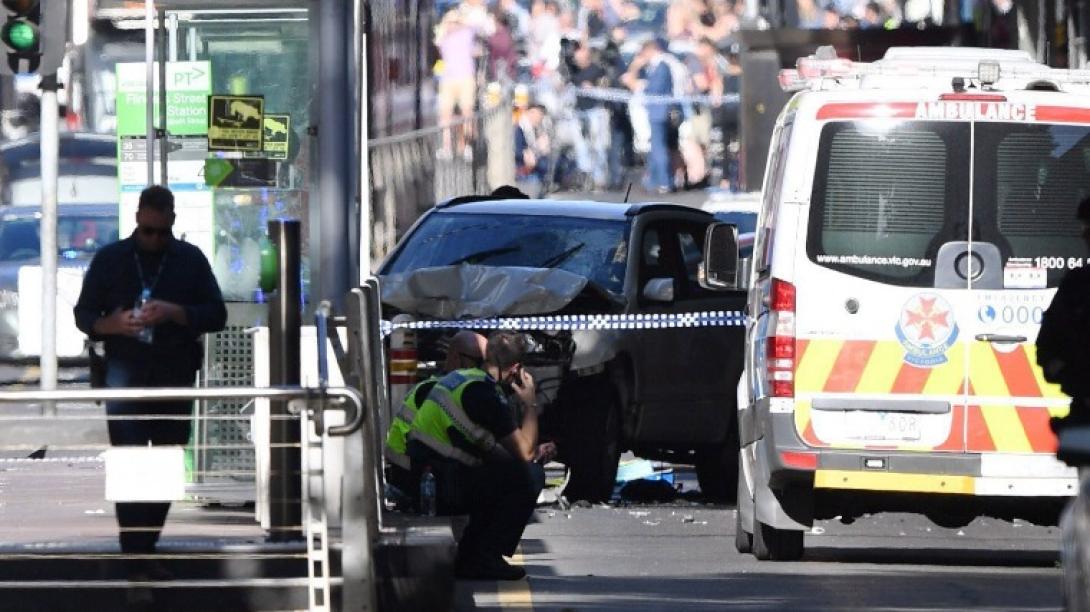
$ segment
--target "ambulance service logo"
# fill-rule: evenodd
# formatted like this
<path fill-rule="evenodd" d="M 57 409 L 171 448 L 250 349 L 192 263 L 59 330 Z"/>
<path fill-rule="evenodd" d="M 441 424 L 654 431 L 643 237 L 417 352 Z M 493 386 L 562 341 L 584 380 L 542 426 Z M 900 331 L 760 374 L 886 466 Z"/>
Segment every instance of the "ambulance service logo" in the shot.
<path fill-rule="evenodd" d="M 920 293 L 909 299 L 902 309 L 898 323 L 895 329 L 897 337 L 906 352 L 904 360 L 911 365 L 929 368 L 938 366 L 948 361 L 946 353 L 956 340 L 959 330 L 950 304 L 939 295 L 930 293 Z"/>

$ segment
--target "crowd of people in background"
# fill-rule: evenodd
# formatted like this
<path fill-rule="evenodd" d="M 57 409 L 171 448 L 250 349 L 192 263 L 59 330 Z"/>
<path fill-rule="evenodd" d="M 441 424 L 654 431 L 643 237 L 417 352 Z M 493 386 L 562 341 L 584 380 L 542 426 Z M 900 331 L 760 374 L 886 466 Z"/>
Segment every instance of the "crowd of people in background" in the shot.
<path fill-rule="evenodd" d="M 554 189 L 615 190 L 635 182 L 649 192 L 661 193 L 697 187 L 738 189 L 738 99 L 741 70 L 737 33 L 745 18 L 745 0 L 458 0 L 437 6 L 441 14 L 435 31 L 438 114 L 441 126 L 472 117 L 485 83 L 499 82 L 512 87 L 515 106 L 513 122 L 515 164 L 519 184 L 535 196 Z M 791 7 L 798 28 L 894 28 L 911 15 L 932 10 L 930 0 L 797 0 Z M 472 157 L 473 121 L 466 121 L 462 130 L 445 130 L 438 154 L 439 158 Z M 643 176 L 633 176 L 633 168 L 643 168 Z"/>

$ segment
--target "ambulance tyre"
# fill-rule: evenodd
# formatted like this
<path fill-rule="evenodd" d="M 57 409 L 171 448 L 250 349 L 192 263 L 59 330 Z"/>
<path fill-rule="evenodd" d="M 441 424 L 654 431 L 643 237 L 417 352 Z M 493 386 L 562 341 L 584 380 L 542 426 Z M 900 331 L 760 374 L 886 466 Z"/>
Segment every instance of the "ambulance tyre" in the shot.
<path fill-rule="evenodd" d="M 754 528 L 752 538 L 752 551 L 757 560 L 788 561 L 795 561 L 802 557 L 804 550 L 803 531 L 778 529 L 761 523 L 756 517 L 756 512 L 754 512 Z"/>
<path fill-rule="evenodd" d="M 563 494 L 571 501 L 582 500 L 593 502 L 607 502 L 611 499 L 616 477 L 620 452 L 620 406 L 616 390 L 606 377 L 596 377 L 583 383 L 569 441 L 573 443 L 571 448 L 563 449 L 571 475 Z"/>
<path fill-rule="evenodd" d="M 743 520 L 743 508 L 751 515 L 756 512 L 754 498 L 745 479 L 743 460 L 739 451 L 739 458 L 737 472 L 735 523 L 735 546 L 737 551 L 742 554 L 748 554 L 752 552 L 753 546 L 752 521 L 747 526 Z"/>
<path fill-rule="evenodd" d="M 742 524 L 741 511 L 736 508 L 735 515 L 735 547 L 738 552 L 742 554 L 747 554 L 753 552 L 753 546 L 754 536 L 746 531 Z"/>

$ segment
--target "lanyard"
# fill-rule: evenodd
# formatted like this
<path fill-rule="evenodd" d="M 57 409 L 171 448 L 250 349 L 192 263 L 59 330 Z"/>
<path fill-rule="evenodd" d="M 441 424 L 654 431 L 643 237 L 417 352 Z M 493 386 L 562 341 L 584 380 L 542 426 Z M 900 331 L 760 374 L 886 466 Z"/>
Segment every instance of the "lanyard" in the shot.
<path fill-rule="evenodd" d="M 143 291 L 147 291 L 150 296 L 162 274 L 167 257 L 166 251 L 163 252 L 158 268 L 155 274 L 151 279 L 150 286 L 145 280 L 142 266 L 137 249 L 133 250 L 134 259 L 138 273 L 139 280 Z"/>

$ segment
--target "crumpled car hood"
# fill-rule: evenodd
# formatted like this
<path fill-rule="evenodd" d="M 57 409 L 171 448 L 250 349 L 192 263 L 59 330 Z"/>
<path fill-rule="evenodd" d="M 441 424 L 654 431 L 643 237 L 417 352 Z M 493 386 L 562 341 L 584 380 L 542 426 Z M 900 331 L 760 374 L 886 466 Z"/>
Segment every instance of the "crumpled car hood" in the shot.
<path fill-rule="evenodd" d="M 559 310 L 568 304 L 581 292 L 588 282 L 585 277 L 561 269 L 520 267 L 498 267 L 463 264 L 461 265 L 418 269 L 410 272 L 384 275 L 381 284 L 383 302 L 409 313 L 445 320 L 548 313 Z"/>

